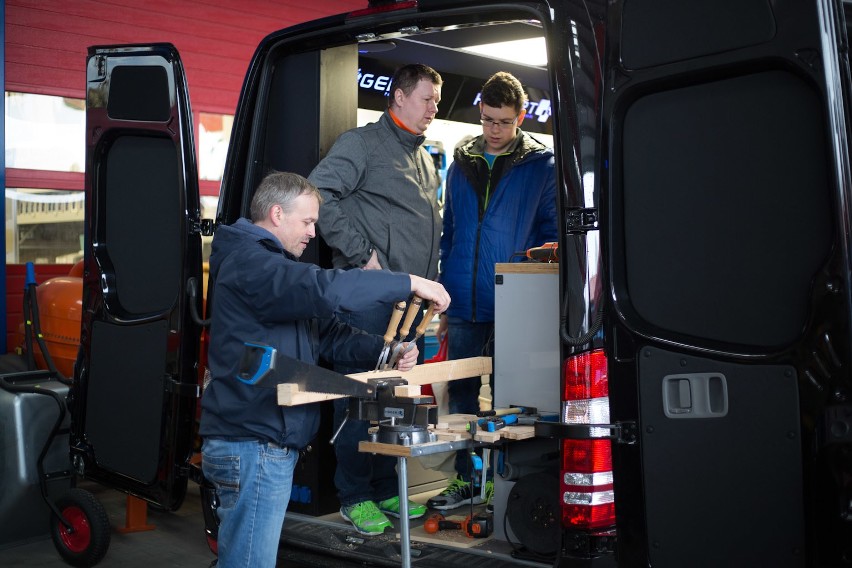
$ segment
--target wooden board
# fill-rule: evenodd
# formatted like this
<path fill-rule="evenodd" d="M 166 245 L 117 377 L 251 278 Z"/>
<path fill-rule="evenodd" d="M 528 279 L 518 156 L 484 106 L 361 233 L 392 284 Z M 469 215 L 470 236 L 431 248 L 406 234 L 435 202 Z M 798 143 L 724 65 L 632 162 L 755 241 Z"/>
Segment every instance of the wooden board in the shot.
<path fill-rule="evenodd" d="M 495 264 L 495 270 L 496 274 L 516 273 L 527 274 L 540 274 L 557 273 L 559 268 L 559 263 L 537 262 L 522 262 L 518 263 L 499 263 Z"/>
<path fill-rule="evenodd" d="M 433 383 L 480 376 L 486 376 L 492 374 L 492 359 L 488 357 L 475 357 L 415 366 L 411 371 L 403 372 L 394 370 L 388 371 L 373 371 L 350 374 L 345 376 L 364 382 L 372 378 L 404 378 L 411 386 L 420 386 Z M 298 387 L 290 383 L 277 384 L 277 392 L 278 404 L 284 406 L 291 406 L 323 401 L 345 397 L 342 395 L 299 391 Z"/>

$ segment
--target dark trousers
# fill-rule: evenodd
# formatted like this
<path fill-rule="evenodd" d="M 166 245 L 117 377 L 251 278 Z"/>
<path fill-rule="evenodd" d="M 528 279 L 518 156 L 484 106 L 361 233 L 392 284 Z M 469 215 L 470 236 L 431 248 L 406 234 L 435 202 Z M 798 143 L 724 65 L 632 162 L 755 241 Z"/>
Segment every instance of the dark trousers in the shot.
<path fill-rule="evenodd" d="M 350 417 L 345 423 L 334 444 L 337 462 L 334 480 L 338 493 L 338 497 L 342 506 L 352 505 L 369 500 L 378 502 L 397 495 L 398 491 L 398 479 L 395 467 L 397 461 L 395 457 L 358 452 L 358 442 L 369 439 L 367 431 L 370 426 L 369 421 L 355 420 Z M 391 312 L 391 305 L 386 308 L 367 312 L 338 314 L 340 319 L 359 329 L 382 336 L 386 331 Z M 335 432 L 344 419 L 349 403 L 348 398 L 334 399 L 334 426 Z M 336 371 L 345 374 L 368 371 L 374 368 L 361 369 L 339 366 L 334 366 Z M 420 353 L 418 360 L 422 363 L 424 341 L 422 337 L 418 342 Z M 413 337 L 414 331 L 422 317 L 422 313 L 412 326 L 409 336 Z M 378 360 L 379 353 L 375 353 Z"/>
<path fill-rule="evenodd" d="M 450 317 L 448 321 L 448 356 L 450 360 L 484 356 L 493 356 L 494 346 L 494 322 L 478 323 L 469 322 L 458 318 Z M 481 385 L 481 377 L 473 377 L 448 381 L 448 409 L 451 414 L 476 414 L 479 410 L 479 403 L 478 398 Z M 468 450 L 460 450 L 456 453 L 455 468 L 460 478 L 469 482 L 472 463 Z"/>

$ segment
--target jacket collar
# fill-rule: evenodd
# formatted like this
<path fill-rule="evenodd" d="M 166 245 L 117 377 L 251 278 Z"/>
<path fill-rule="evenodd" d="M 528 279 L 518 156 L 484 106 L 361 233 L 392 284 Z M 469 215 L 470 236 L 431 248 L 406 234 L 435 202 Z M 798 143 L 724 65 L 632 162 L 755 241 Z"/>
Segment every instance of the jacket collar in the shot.
<path fill-rule="evenodd" d="M 425 135 L 417 135 L 403 129 L 396 125 L 388 110 L 386 110 L 379 119 L 379 123 L 392 132 L 403 147 L 410 151 L 414 151 L 426 141 Z"/>

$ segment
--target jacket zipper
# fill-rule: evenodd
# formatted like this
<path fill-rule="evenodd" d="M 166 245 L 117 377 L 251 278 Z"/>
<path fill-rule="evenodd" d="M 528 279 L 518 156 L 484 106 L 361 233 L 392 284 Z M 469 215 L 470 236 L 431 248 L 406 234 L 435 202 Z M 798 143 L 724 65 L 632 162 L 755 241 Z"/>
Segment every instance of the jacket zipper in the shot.
<path fill-rule="evenodd" d="M 422 174 L 419 162 L 417 158 L 420 146 L 419 146 L 412 151 L 412 157 L 417 173 L 419 187 L 424 194 L 427 194 L 423 181 Z M 435 207 L 429 202 L 431 221 L 431 242 L 434 243 L 435 229 Z M 435 247 L 430 247 L 430 253 L 429 260 L 423 273 L 423 278 L 428 278 L 430 266 L 434 257 Z"/>

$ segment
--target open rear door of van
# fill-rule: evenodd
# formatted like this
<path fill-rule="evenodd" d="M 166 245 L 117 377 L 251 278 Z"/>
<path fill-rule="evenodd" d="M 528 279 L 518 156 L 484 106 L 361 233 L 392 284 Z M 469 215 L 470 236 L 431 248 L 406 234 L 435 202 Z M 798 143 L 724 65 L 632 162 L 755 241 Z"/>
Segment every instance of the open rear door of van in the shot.
<path fill-rule="evenodd" d="M 183 67 L 174 46 L 160 44 L 151 46 L 91 47 L 87 59 L 86 204 L 84 299 L 80 354 L 76 364 L 71 397 L 72 426 L 71 445 L 73 463 L 79 474 L 171 510 L 179 507 L 185 495 L 199 390 L 197 366 L 201 326 L 190 317 L 190 302 L 186 293 L 187 283 L 201 278 L 200 208 L 192 120 Z"/>
<path fill-rule="evenodd" d="M 612 421 L 637 424 L 637 444 L 613 444 L 620 553 L 643 566 L 847 566 L 852 555 L 852 494 L 850 378 L 850 264 L 849 71 L 847 38 L 840 1 L 719 0 L 681 3 L 632 0 L 610 5 L 620 24 L 609 37 L 608 116 L 610 181 L 607 193 L 610 288 L 614 308 L 607 320 Z"/>

